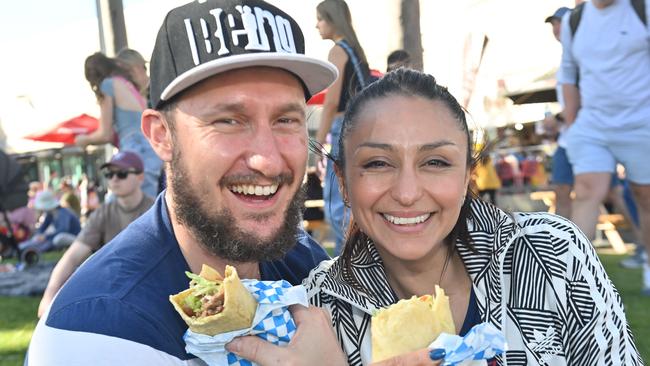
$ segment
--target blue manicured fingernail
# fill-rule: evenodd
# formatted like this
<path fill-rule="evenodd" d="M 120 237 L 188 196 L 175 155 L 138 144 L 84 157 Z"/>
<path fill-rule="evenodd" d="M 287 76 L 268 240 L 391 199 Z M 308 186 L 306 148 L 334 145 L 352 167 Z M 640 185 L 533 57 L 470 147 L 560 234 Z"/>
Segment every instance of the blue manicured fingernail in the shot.
<path fill-rule="evenodd" d="M 446 352 L 444 349 L 433 349 L 429 351 L 429 356 L 431 360 L 436 361 L 444 359 Z"/>

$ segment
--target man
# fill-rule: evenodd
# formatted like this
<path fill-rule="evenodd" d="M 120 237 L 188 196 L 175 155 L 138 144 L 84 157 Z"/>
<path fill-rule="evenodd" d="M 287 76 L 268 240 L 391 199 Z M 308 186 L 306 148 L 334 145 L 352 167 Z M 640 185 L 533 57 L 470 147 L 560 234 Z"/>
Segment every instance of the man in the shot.
<path fill-rule="evenodd" d="M 593 0 L 577 7 L 570 16 L 563 17 L 561 35 L 563 48 L 562 65 L 562 79 L 565 107 L 564 118 L 572 125 L 566 133 L 567 152 L 575 174 L 575 197 L 572 209 L 572 220 L 590 237 L 594 236 L 600 205 L 609 190 L 611 176 L 618 162 L 625 167 L 638 208 L 643 239 L 647 250 L 650 245 L 650 167 L 646 161 L 650 153 L 650 72 L 650 28 L 641 19 L 630 0 Z M 647 262 L 644 266 L 644 294 L 650 295 L 650 266 Z M 650 2 L 645 1 L 645 14 L 650 14 Z M 574 15 L 582 13 L 579 18 Z"/>
<path fill-rule="evenodd" d="M 571 218 L 571 195 L 574 179 L 572 169 L 566 154 L 566 144 L 564 140 L 563 133 L 566 127 L 563 122 L 563 117 L 559 114 L 557 115 L 548 115 L 544 121 L 549 130 L 552 130 L 551 135 L 557 135 L 557 147 L 552 158 L 551 182 L 552 182 L 555 194 L 555 213 L 566 218 Z M 553 34 L 557 41 L 560 42 L 561 22 L 563 16 L 571 10 L 566 7 L 560 7 L 550 16 L 545 19 L 545 22 L 551 24 Z M 557 95 L 557 99 L 560 105 L 564 108 L 564 102 L 562 92 L 562 84 L 558 82 L 556 87 Z M 561 68 L 559 68 L 556 75 L 556 80 L 561 80 Z"/>
<path fill-rule="evenodd" d="M 188 288 L 185 271 L 199 272 L 202 264 L 210 265 L 223 273 L 226 264 L 234 265 L 242 278 L 273 280 L 283 279 L 298 285 L 318 263 L 328 257 L 323 249 L 298 228 L 303 205 L 301 187 L 307 161 L 306 99 L 333 83 L 337 75 L 335 67 L 329 63 L 305 56 L 302 32 L 295 21 L 280 10 L 260 0 L 209 0 L 193 2 L 169 11 L 160 29 L 150 62 L 150 92 L 152 109 L 144 110 L 141 126 L 153 148 L 166 165 L 168 187 L 150 209 L 80 267 L 62 288 L 35 330 L 29 350 L 28 363 L 36 365 L 93 364 L 199 365 L 204 363 L 185 351 L 183 336 L 187 327 L 168 300 L 168 296 Z M 326 363 L 329 355 L 324 351 L 338 348 L 334 334 L 321 309 L 298 307 L 292 311 L 299 327 L 291 347 L 307 343 L 318 352 L 306 353 L 307 363 Z M 329 346 L 316 340 L 328 334 Z"/>
<path fill-rule="evenodd" d="M 108 163 L 101 166 L 108 181 L 108 187 L 113 193 L 115 199 L 105 203 L 90 216 L 82 230 L 54 268 L 38 309 L 38 317 L 42 315 L 50 304 L 56 293 L 75 270 L 80 265 L 94 252 L 98 250 L 151 207 L 154 200 L 143 193 L 140 187 L 144 178 L 143 173 L 144 169 L 143 162 L 137 154 L 127 151 L 117 153 Z"/>
<path fill-rule="evenodd" d="M 395 70 L 401 67 L 407 68 L 411 67 L 411 59 L 410 55 L 407 51 L 399 49 L 392 52 L 388 55 L 387 60 L 387 67 L 386 72 L 390 72 Z"/>

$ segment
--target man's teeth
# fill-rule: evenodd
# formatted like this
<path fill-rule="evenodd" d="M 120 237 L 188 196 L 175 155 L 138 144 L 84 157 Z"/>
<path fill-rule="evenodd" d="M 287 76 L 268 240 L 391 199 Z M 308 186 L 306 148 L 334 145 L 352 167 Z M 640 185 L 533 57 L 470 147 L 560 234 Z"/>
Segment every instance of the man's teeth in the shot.
<path fill-rule="evenodd" d="M 243 185 L 231 186 L 230 189 L 233 192 L 246 195 L 267 196 L 275 194 L 278 188 L 277 184 L 269 186 L 251 185 Z"/>
<path fill-rule="evenodd" d="M 414 217 L 407 218 L 401 217 L 396 217 L 391 215 L 385 214 L 383 214 L 384 218 L 388 221 L 394 224 L 398 225 L 402 225 L 417 224 L 425 221 L 429 218 L 431 214 L 429 213 L 426 214 Z"/>

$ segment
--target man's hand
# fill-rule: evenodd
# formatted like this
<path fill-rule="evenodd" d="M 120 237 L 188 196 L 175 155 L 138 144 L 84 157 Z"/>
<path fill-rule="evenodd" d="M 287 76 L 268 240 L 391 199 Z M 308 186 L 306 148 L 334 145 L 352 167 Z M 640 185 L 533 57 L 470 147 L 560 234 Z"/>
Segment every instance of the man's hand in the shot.
<path fill-rule="evenodd" d="M 297 326 L 297 330 L 288 346 L 282 347 L 274 345 L 256 336 L 249 336 L 237 338 L 226 345 L 226 349 L 248 360 L 263 366 L 286 365 L 305 365 L 309 366 L 324 365 L 347 365 L 347 360 L 343 353 L 332 328 L 330 316 L 325 310 L 311 306 L 307 308 L 300 305 L 294 305 L 289 308 Z"/>

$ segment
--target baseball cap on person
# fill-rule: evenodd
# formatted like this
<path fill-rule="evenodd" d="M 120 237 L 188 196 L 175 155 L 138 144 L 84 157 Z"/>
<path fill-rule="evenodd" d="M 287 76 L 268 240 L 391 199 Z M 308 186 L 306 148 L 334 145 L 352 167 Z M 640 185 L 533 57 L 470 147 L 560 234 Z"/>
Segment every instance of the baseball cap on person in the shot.
<path fill-rule="evenodd" d="M 561 20 L 564 15 L 568 12 L 572 10 L 567 7 L 560 7 L 555 11 L 553 15 L 547 17 L 545 20 L 546 23 L 550 22 L 554 19 Z"/>
<path fill-rule="evenodd" d="M 282 68 L 292 73 L 302 81 L 307 98 L 327 88 L 336 78 L 338 74 L 336 67 L 327 61 L 305 56 L 304 38 L 297 22 L 283 11 L 261 0 L 198 0 L 171 10 L 167 15 L 159 31 L 150 62 L 150 91 L 151 105 L 157 109 L 176 95 L 197 83 L 213 75 L 235 69 L 256 66 L 264 66 Z"/>
<path fill-rule="evenodd" d="M 128 151 L 120 151 L 112 157 L 110 161 L 100 166 L 101 169 L 112 166 L 122 169 L 127 170 L 133 170 L 137 172 L 143 172 L 144 169 L 142 160 L 136 153 Z"/>

